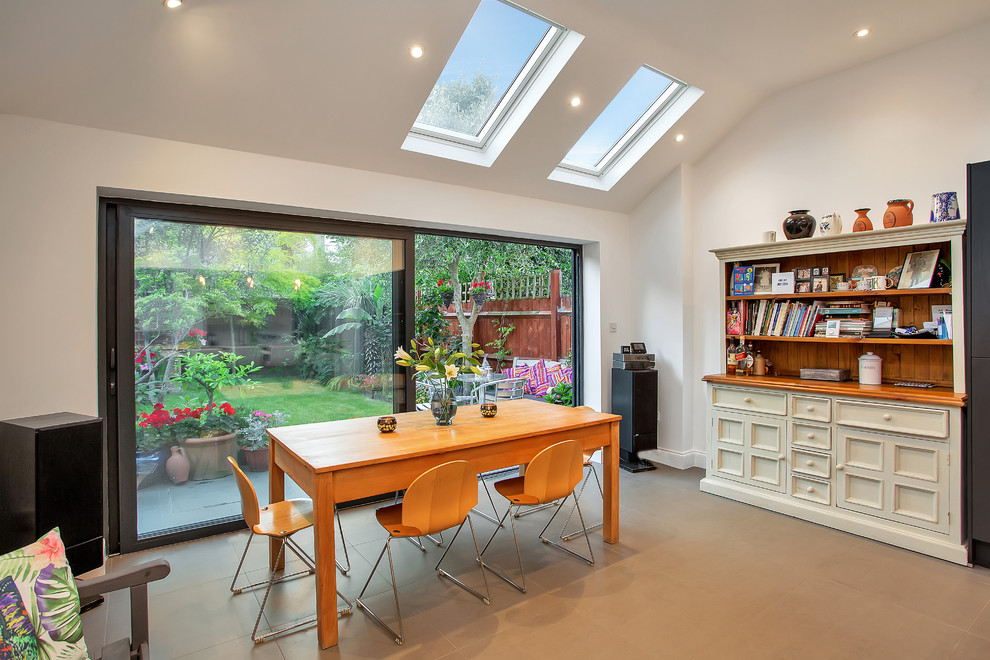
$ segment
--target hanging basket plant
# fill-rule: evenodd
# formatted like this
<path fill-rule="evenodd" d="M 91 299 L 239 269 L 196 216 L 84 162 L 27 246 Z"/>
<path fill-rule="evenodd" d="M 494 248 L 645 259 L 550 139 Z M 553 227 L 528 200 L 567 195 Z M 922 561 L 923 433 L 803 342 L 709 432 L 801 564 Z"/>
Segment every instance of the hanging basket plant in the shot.
<path fill-rule="evenodd" d="M 481 306 L 491 297 L 492 288 L 490 283 L 482 281 L 480 282 L 472 282 L 469 288 L 470 295 L 475 304 Z"/>
<path fill-rule="evenodd" d="M 438 283 L 438 291 L 444 307 L 448 307 L 452 304 L 454 296 L 452 281 L 441 279 Z"/>

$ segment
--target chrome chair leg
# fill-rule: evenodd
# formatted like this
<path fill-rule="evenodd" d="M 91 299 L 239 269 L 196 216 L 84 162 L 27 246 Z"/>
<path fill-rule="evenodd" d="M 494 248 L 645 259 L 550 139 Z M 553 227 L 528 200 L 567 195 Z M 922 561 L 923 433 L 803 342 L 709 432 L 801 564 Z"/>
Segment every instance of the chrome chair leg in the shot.
<path fill-rule="evenodd" d="M 475 507 L 470 510 L 471 511 L 495 524 L 500 524 L 497 518 Z M 481 481 L 485 489 L 486 494 L 491 504 L 493 511 L 498 512 L 486 481 L 481 477 Z"/>
<path fill-rule="evenodd" d="M 575 510 L 573 506 L 561 530 L 560 540 L 567 541 L 603 527 L 603 521 L 600 521 L 569 534 L 563 533 L 567 528 Z M 603 500 L 604 498 L 603 489 L 596 470 L 592 463 L 589 467 L 589 472 L 585 477 L 577 497 L 579 500 L 582 495 L 589 479 L 593 474 Z"/>
<path fill-rule="evenodd" d="M 488 570 L 521 592 L 526 594 L 525 572 L 524 572 L 518 540 L 514 524 L 514 517 L 510 517 L 512 510 L 511 503 L 506 512 L 498 524 L 492 536 L 479 554 L 479 561 L 484 569 Z M 503 573 L 487 564 L 481 558 L 488 549 L 498 532 L 502 528 L 506 518 L 510 519 L 521 577 L 521 585 L 513 581 Z"/>
<path fill-rule="evenodd" d="M 312 574 L 315 573 L 315 564 L 311 558 L 290 539 L 282 539 L 283 548 L 280 548 L 280 555 L 287 540 L 291 543 L 290 548 L 307 566 L 306 570 L 296 572 L 284 575 L 275 580 L 275 582 L 283 582 L 295 577 Z M 230 591 L 235 594 L 239 594 L 246 590 L 261 586 L 267 584 L 270 580 L 261 581 L 240 587 L 235 587 L 236 582 L 244 562 L 248 550 L 255 535 L 252 530 L 236 572 L 230 586 Z"/>
<path fill-rule="evenodd" d="M 517 511 L 514 515 L 515 518 L 518 518 L 559 505 L 559 501 L 552 501 L 554 502 L 549 502 L 522 510 Z"/>
<path fill-rule="evenodd" d="M 351 568 L 347 547 L 340 519 L 339 510 L 335 504 L 334 506 L 334 510 L 340 538 L 346 564 L 346 568 L 335 556 L 335 563 L 337 568 L 341 573 L 341 574 L 346 576 Z"/>
<path fill-rule="evenodd" d="M 572 493 L 574 500 L 574 505 L 578 512 L 585 538 L 588 545 L 589 553 L 589 557 L 585 557 L 573 551 L 566 547 L 546 538 L 544 534 L 559 512 L 566 500 L 562 501 L 560 506 L 554 514 L 541 532 L 539 537 L 542 542 L 561 550 L 593 566 L 595 561 L 593 556 L 593 552 L 584 522 L 582 513 L 580 509 L 576 493 Z"/>
<path fill-rule="evenodd" d="M 359 595 L 355 600 L 358 608 L 363 610 L 377 623 L 388 631 L 393 637 L 396 644 L 403 645 L 403 629 L 396 582 L 394 572 L 394 567 L 390 547 L 391 536 L 389 536 L 362 590 Z M 361 600 L 386 551 L 388 555 L 391 581 L 398 620 L 399 632 L 397 632 L 390 627 Z"/>
<path fill-rule="evenodd" d="M 487 605 L 491 604 L 489 587 L 484 569 L 480 564 L 481 560 L 479 547 L 477 541 L 470 516 L 466 516 L 455 533 L 450 543 L 442 555 L 435 568 L 438 572 L 438 576 L 447 578 L 465 590 L 481 600 Z M 440 566 L 447 553 L 453 545 L 464 524 L 466 521 L 469 525 L 476 550 L 476 556 L 479 563 L 479 569 L 482 575 L 485 587 L 485 595 L 481 593 L 457 579 L 444 570 Z"/>

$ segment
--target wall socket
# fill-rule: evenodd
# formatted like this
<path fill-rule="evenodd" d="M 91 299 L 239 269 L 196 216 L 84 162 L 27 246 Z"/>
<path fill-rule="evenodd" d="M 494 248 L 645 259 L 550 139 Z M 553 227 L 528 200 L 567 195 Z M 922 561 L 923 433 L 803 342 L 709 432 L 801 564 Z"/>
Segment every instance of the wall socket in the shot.
<path fill-rule="evenodd" d="M 609 325 L 609 332 L 612 333 L 616 333 L 617 331 L 617 323 L 615 322 L 610 322 Z"/>

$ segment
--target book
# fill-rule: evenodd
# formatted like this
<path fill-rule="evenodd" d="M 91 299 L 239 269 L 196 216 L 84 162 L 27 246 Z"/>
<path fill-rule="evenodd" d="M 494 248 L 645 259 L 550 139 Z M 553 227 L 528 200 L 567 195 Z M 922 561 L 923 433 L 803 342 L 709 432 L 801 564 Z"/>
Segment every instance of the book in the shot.
<path fill-rule="evenodd" d="M 732 295 L 736 296 L 747 295 L 753 295 L 754 275 L 755 272 L 753 266 L 734 266 L 732 273 Z"/>

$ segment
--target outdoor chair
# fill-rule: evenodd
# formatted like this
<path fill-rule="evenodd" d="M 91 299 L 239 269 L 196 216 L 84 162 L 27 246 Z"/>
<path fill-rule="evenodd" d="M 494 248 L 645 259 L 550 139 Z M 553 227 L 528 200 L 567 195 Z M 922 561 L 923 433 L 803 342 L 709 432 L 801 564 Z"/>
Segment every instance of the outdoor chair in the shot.
<path fill-rule="evenodd" d="M 267 588 L 252 633 L 252 640 L 256 643 L 261 643 L 267 638 L 315 623 L 315 617 L 258 635 L 258 629 L 273 586 L 277 582 L 282 582 L 296 577 L 315 573 L 315 562 L 290 536 L 313 525 L 312 501 L 305 498 L 274 502 L 260 508 L 254 487 L 232 457 L 226 457 L 236 478 L 241 498 L 242 515 L 250 530 L 250 535 L 230 586 L 230 592 L 240 594 L 246 590 L 266 584 Z M 252 540 L 256 534 L 280 540 L 277 563 L 281 563 L 287 546 L 306 565 L 307 569 L 276 578 L 276 571 L 271 569 L 268 580 L 239 587 L 235 586 Z M 347 604 L 338 614 L 349 614 L 351 604 L 338 590 L 337 595 Z"/>
<path fill-rule="evenodd" d="M 560 511 L 568 496 L 574 496 L 574 501 L 583 529 L 586 529 L 577 498 L 574 492 L 583 475 L 583 452 L 580 444 L 572 440 L 566 440 L 543 449 L 528 463 L 525 475 L 502 480 L 495 483 L 495 489 L 509 501 L 509 506 L 482 552 L 483 557 L 514 507 L 537 506 L 561 500 L 554 513 L 538 536 L 540 540 L 593 566 L 594 559 L 590 541 L 585 534 L 590 556 L 585 557 L 545 537 L 545 533 Z M 506 575 L 482 560 L 482 566 L 522 592 L 526 592 L 525 576 L 514 518 L 510 518 L 521 577 L 521 584 L 517 584 Z"/>
<path fill-rule="evenodd" d="M 477 503 L 477 471 L 468 461 L 451 461 L 427 470 L 410 484 L 401 503 L 379 508 L 376 512 L 376 518 L 389 535 L 381 552 L 356 602 L 373 620 L 393 635 L 395 643 L 400 645 L 405 641 L 390 542 L 396 538 L 413 538 L 441 532 L 457 525 L 457 530 L 435 567 L 439 577 L 448 579 L 486 604 L 491 604 L 486 574 L 481 570 L 486 592 L 483 594 L 455 578 L 440 567 L 464 525 L 468 522 L 474 544 L 477 561 L 481 564 L 481 555 L 469 513 Z M 362 599 L 379 565 L 387 553 L 399 631 L 395 631 L 370 609 Z"/>
<path fill-rule="evenodd" d="M 130 597 L 130 638 L 117 640 L 109 644 L 104 644 L 102 639 L 90 639 L 87 644 L 91 655 L 96 660 L 150 660 L 148 597 L 147 583 L 165 578 L 170 572 L 170 565 L 165 559 L 159 559 L 116 570 L 106 574 L 86 579 L 77 579 L 76 584 L 80 600 L 85 602 L 106 594 L 128 588 Z"/>
<path fill-rule="evenodd" d="M 481 383 L 474 387 L 470 396 L 473 403 L 496 402 L 506 400 L 520 399 L 524 397 L 527 378 L 508 378 Z"/>

